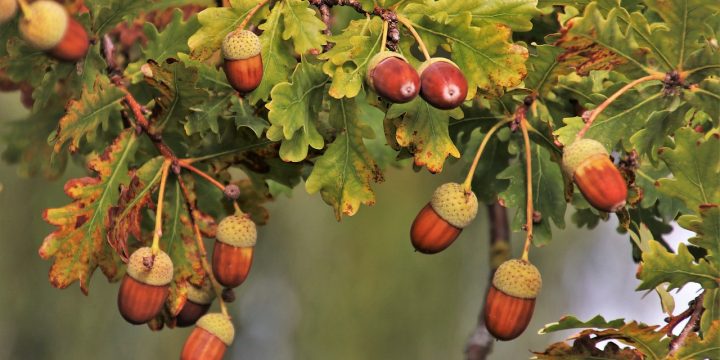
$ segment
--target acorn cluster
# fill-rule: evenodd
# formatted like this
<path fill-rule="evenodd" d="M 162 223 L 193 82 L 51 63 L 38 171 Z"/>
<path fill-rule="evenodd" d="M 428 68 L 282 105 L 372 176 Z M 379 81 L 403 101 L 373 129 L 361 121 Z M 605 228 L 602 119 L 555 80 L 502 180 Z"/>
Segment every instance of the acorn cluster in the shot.
<path fill-rule="evenodd" d="M 40 0 L 32 3 L 23 8 L 23 13 L 19 21 L 19 30 L 24 40 L 31 46 L 61 61 L 75 62 L 84 58 L 87 53 L 90 43 L 89 37 L 85 27 L 69 14 L 66 8 L 57 2 L 46 0 Z M 17 0 L 0 0 L 0 23 L 7 22 L 15 18 L 18 8 Z"/>
<path fill-rule="evenodd" d="M 452 109 L 458 107 L 466 99 L 468 92 L 468 82 L 456 64 L 446 58 L 432 58 L 421 64 L 417 71 L 412 67 L 405 57 L 395 52 L 389 51 L 382 51 L 372 57 L 369 63 L 366 78 L 369 85 L 379 96 L 393 103 L 405 103 L 411 101 L 419 94 L 426 102 L 439 109 Z"/>

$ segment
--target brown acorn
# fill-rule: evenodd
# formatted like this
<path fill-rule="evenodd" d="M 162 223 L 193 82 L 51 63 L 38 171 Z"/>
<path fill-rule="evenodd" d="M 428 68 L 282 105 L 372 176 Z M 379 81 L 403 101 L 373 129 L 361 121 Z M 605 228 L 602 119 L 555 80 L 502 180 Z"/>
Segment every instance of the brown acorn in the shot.
<path fill-rule="evenodd" d="M 0 0 L 0 24 L 4 23 L 8 21 L 14 17 L 17 11 L 17 0 Z"/>
<path fill-rule="evenodd" d="M 227 216 L 218 224 L 216 241 L 214 245 L 212 264 L 213 272 L 218 282 L 224 286 L 231 288 L 236 287 L 243 283 L 247 277 L 252 264 L 254 247 L 256 243 L 257 233 L 255 223 L 251 220 L 247 214 Z"/>
<path fill-rule="evenodd" d="M 572 179 L 588 202 L 597 209 L 608 212 L 616 212 L 625 206 L 628 192 L 625 180 L 611 160 L 608 153 L 603 145 L 597 141 L 590 139 L 580 139 L 565 147 L 563 154 L 563 167 L 568 176 Z"/>
<path fill-rule="evenodd" d="M 222 359 L 227 349 L 232 343 L 234 336 L 234 328 L 229 318 L 223 314 L 217 313 L 211 313 L 203 316 L 197 321 L 197 324 L 186 341 L 181 354 L 181 360 L 218 360 Z"/>
<path fill-rule="evenodd" d="M 455 63 L 445 58 L 432 58 L 421 65 L 418 71 L 420 75 L 420 96 L 431 105 L 440 109 L 452 109 L 461 105 L 466 99 L 468 92 L 468 84 L 464 75 Z"/>
<path fill-rule="evenodd" d="M 118 295 L 118 308 L 124 319 L 133 324 L 142 324 L 154 318 L 161 310 L 169 294 L 169 285 L 173 276 L 173 265 L 169 256 L 164 252 L 160 250 L 153 256 L 151 247 L 141 247 L 130 256 L 127 268 L 127 272 L 122 281 Z"/>
<path fill-rule="evenodd" d="M 262 80 L 263 74 L 263 65 L 261 53 L 262 46 L 258 37 L 253 32 L 244 30 L 230 32 L 224 39 L 222 45 L 222 51 L 224 59 L 224 70 L 229 83 L 237 91 L 242 94 L 249 93 L 258 87 Z"/>
<path fill-rule="evenodd" d="M 403 56 L 397 53 L 389 51 L 382 51 L 374 56 L 369 62 L 367 74 L 367 81 L 371 88 L 382 97 L 394 103 L 405 103 L 414 99 L 417 95 L 420 89 L 420 79 L 417 72 L 407 61 Z"/>
<path fill-rule="evenodd" d="M 494 275 L 491 287 L 487 295 L 484 312 L 485 323 L 488 330 L 497 339 L 507 341 L 518 337 L 527 327 L 533 315 L 535 300 L 541 289 L 542 281 L 540 274 L 536 267 L 527 261 L 519 259 L 510 259 L 499 266 Z"/>
<path fill-rule="evenodd" d="M 415 249 L 421 253 L 432 254 L 439 252 L 450 246 L 459 235 L 464 227 L 468 226 L 476 216 L 478 208 L 478 200 L 472 191 L 467 192 L 461 184 L 453 183 L 446 183 L 437 188 L 433 194 L 431 201 L 424 207 L 416 217 L 411 227 L 411 242 Z"/>
<path fill-rule="evenodd" d="M 180 327 L 186 327 L 195 324 L 200 317 L 206 314 L 210 307 L 215 296 L 209 279 L 206 279 L 201 288 L 196 287 L 188 284 L 187 299 L 181 310 L 176 317 L 176 325 Z"/>
<path fill-rule="evenodd" d="M 38 49 L 46 52 L 57 59 L 65 61 L 78 61 L 86 56 L 89 46 L 89 38 L 85 29 L 79 22 L 69 15 L 64 7 L 57 2 L 45 0 L 40 0 L 30 4 L 24 15 L 20 21 L 19 28 L 23 37 L 29 44 Z"/>

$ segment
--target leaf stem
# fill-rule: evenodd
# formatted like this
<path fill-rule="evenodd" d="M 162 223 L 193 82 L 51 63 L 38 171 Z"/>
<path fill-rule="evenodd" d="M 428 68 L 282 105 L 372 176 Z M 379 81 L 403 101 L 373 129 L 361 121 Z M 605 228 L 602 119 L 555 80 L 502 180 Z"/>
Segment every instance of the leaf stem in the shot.
<path fill-rule="evenodd" d="M 243 20 L 237 27 L 237 31 L 243 31 L 246 26 L 249 22 L 252 17 L 265 5 L 267 4 L 269 0 L 260 0 L 256 6 L 250 10 L 250 11 Z"/>
<path fill-rule="evenodd" d="M 528 125 L 525 113 L 526 109 L 523 107 L 519 114 L 520 126 L 523 137 L 525 151 L 526 185 L 526 196 L 527 200 L 526 207 L 526 229 L 527 233 L 522 255 L 523 260 L 528 261 L 529 257 L 529 252 L 533 237 L 533 216 L 534 212 L 533 203 L 532 168 L 531 149 L 531 145 L 528 132 Z"/>
<path fill-rule="evenodd" d="M 514 119 L 505 119 L 495 124 L 487 133 L 480 144 L 467 175 L 465 180 L 463 186 L 466 192 L 470 192 L 472 185 L 472 179 L 476 170 L 477 166 L 487 144 L 494 133 L 501 127 L 510 122 Z"/>
<path fill-rule="evenodd" d="M 430 60 L 430 55 L 424 43 L 414 27 L 411 21 L 403 16 L 398 14 L 397 17 L 398 21 L 404 25 L 411 33 L 418 43 L 420 49 L 424 56 L 426 60 Z"/>
<path fill-rule="evenodd" d="M 584 126 L 576 135 L 576 140 L 583 138 L 584 134 L 588 131 L 592 124 L 601 113 L 611 104 L 626 92 L 641 83 L 654 80 L 663 80 L 666 74 L 659 73 L 655 73 L 637 79 L 627 84 L 608 98 L 596 108 L 592 110 L 591 114 Z"/>
<path fill-rule="evenodd" d="M 230 318 L 226 304 L 222 297 L 222 287 L 217 281 L 207 260 L 207 252 L 203 241 L 203 237 L 198 224 L 198 211 L 195 204 L 191 199 L 190 193 L 184 181 L 181 176 L 177 176 L 178 182 L 191 215 L 191 220 L 201 262 L 202 266 L 211 282 L 212 287 L 218 299 L 222 314 Z"/>
<path fill-rule="evenodd" d="M 215 179 L 211 176 L 187 162 L 181 161 L 177 162 L 181 167 L 186 169 L 198 175 L 212 184 L 218 188 L 222 191 L 226 190 L 224 185 Z"/>
<path fill-rule="evenodd" d="M 167 158 L 163 163 L 157 203 L 157 207 L 155 220 L 155 224 L 153 234 L 152 247 L 151 247 L 153 255 L 157 255 L 160 249 L 159 244 L 160 237 L 162 236 L 162 216 L 164 204 L 164 197 L 171 161 Z"/>

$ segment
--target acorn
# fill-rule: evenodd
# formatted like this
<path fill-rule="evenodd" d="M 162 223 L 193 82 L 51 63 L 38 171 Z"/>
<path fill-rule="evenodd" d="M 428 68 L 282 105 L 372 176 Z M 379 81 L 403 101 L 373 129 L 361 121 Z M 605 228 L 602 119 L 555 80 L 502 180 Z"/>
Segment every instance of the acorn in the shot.
<path fill-rule="evenodd" d="M 252 263 L 254 247 L 257 239 L 257 232 L 255 223 L 251 220 L 247 214 L 242 214 L 225 217 L 218 225 L 217 230 L 216 241 L 214 245 L 212 264 L 213 272 L 218 282 L 224 286 L 231 288 L 236 287 L 243 283 L 247 277 Z"/>
<path fill-rule="evenodd" d="M 415 249 L 421 253 L 432 254 L 439 252 L 451 245 L 465 227 L 469 225 L 476 216 L 478 208 L 478 202 L 475 194 L 471 191 L 466 191 L 462 184 L 455 183 L 446 183 L 437 188 L 433 194 L 431 201 L 422 209 L 416 217 L 411 227 L 411 242 Z"/>
<path fill-rule="evenodd" d="M 169 256 L 161 250 L 154 256 L 150 247 L 142 247 L 131 254 L 128 262 L 126 274 L 122 281 L 118 295 L 118 305 L 121 315 L 129 322 L 135 325 L 145 323 L 154 318 L 161 310 L 169 294 L 169 285 L 173 277 L 173 265 Z"/>
<path fill-rule="evenodd" d="M 616 212 L 625 206 L 628 191 L 626 183 L 620 172 L 611 161 L 608 153 L 605 148 L 600 142 L 590 139 L 580 139 L 564 148 L 562 162 L 563 168 L 567 175 L 572 179 L 588 202 L 597 209 L 608 212 Z"/>
<path fill-rule="evenodd" d="M 60 60 L 73 62 L 84 58 L 89 48 L 89 38 L 85 29 L 78 21 L 71 17 L 62 5 L 54 1 L 40 0 L 30 4 L 19 24 L 20 31 L 24 39 L 32 46 Z"/>
<path fill-rule="evenodd" d="M 535 305 L 535 300 L 540 291 L 542 284 L 541 276 L 537 268 L 529 262 L 521 259 L 511 259 L 501 264 L 495 272 L 486 300 L 484 314 L 485 323 L 488 330 L 497 339 L 507 341 L 518 337 L 527 327 L 532 317 Z"/>
<path fill-rule="evenodd" d="M 186 327 L 195 324 L 198 319 L 207 313 L 215 297 L 210 281 L 206 279 L 201 288 L 196 287 L 193 285 L 188 285 L 187 295 L 187 299 L 181 310 L 176 317 L 176 325 L 180 327 Z"/>
<path fill-rule="evenodd" d="M 227 349 L 232 343 L 234 336 L 234 328 L 232 323 L 228 317 L 220 313 L 211 313 L 203 316 L 197 321 L 197 324 L 185 342 L 181 355 L 181 360 L 218 360 L 222 359 Z"/>
<path fill-rule="evenodd" d="M 224 39 L 222 45 L 222 51 L 224 59 L 224 69 L 228 81 L 233 88 L 242 94 L 249 93 L 258 87 L 262 80 L 263 74 L 263 66 L 261 52 L 262 47 L 259 38 L 253 32 L 245 30 L 229 32 Z"/>
<path fill-rule="evenodd" d="M 465 77 L 457 65 L 449 59 L 441 58 L 432 58 L 421 65 L 417 72 L 420 74 L 420 96 L 431 105 L 437 108 L 446 110 L 456 108 L 465 101 L 468 93 L 468 84 Z"/>
<path fill-rule="evenodd" d="M 14 17 L 17 11 L 17 0 L 0 0 L 0 24 L 4 23 L 8 21 Z"/>
<path fill-rule="evenodd" d="M 389 51 L 382 51 L 371 58 L 366 75 L 368 84 L 376 92 L 382 97 L 394 103 L 405 103 L 414 99 L 417 95 L 420 89 L 420 78 L 417 72 L 402 55 Z"/>

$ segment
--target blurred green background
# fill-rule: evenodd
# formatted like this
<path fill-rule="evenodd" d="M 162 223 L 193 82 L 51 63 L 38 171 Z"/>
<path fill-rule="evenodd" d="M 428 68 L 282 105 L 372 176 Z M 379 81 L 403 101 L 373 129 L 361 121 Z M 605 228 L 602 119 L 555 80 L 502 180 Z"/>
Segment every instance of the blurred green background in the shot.
<path fill-rule="evenodd" d="M 309 359 L 463 359 L 464 344 L 473 330 L 488 281 L 488 239 L 487 212 L 483 207 L 476 220 L 446 252 L 431 256 L 414 253 L 409 241 L 409 227 L 416 213 L 427 202 L 434 188 L 445 181 L 461 179 L 461 165 L 455 164 L 439 176 L 407 169 L 389 171 L 383 184 L 376 186 L 378 203 L 337 224 L 330 208 L 317 196 L 308 196 L 301 185 L 290 198 L 281 198 L 268 205 L 271 215 L 269 225 L 261 228 L 253 269 L 247 282 L 236 291 L 237 301 L 231 304 L 237 331 L 236 339 L 226 358 L 260 360 Z M 92 279 L 89 296 L 83 296 L 76 284 L 65 291 L 52 288 L 46 280 L 50 262 L 39 259 L 37 249 L 51 229 L 41 218 L 43 208 L 62 206 L 69 201 L 62 191 L 64 180 L 84 174 L 82 169 L 74 165 L 59 182 L 18 178 L 15 168 L 0 163 L 0 339 L 0 359 L 177 359 L 190 328 L 152 332 L 145 326 L 131 326 L 119 316 L 116 306 L 117 284 L 109 284 L 99 271 Z M 626 317 L 659 324 L 663 317 L 656 296 L 634 293 L 636 265 L 631 261 L 629 241 L 614 231 L 615 219 L 593 231 L 570 229 L 559 231 L 550 246 L 532 251 L 531 258 L 543 274 L 544 286 L 530 327 L 517 341 L 495 343 L 492 359 L 528 359 L 532 350 L 542 351 L 549 344 L 571 334 L 537 335 L 537 329 L 570 313 L 585 319 L 600 313 L 609 318 Z M 0 123 L 23 117 L 18 94 L 0 94 Z M 519 256 L 523 234 L 515 234 L 512 253 Z"/>

